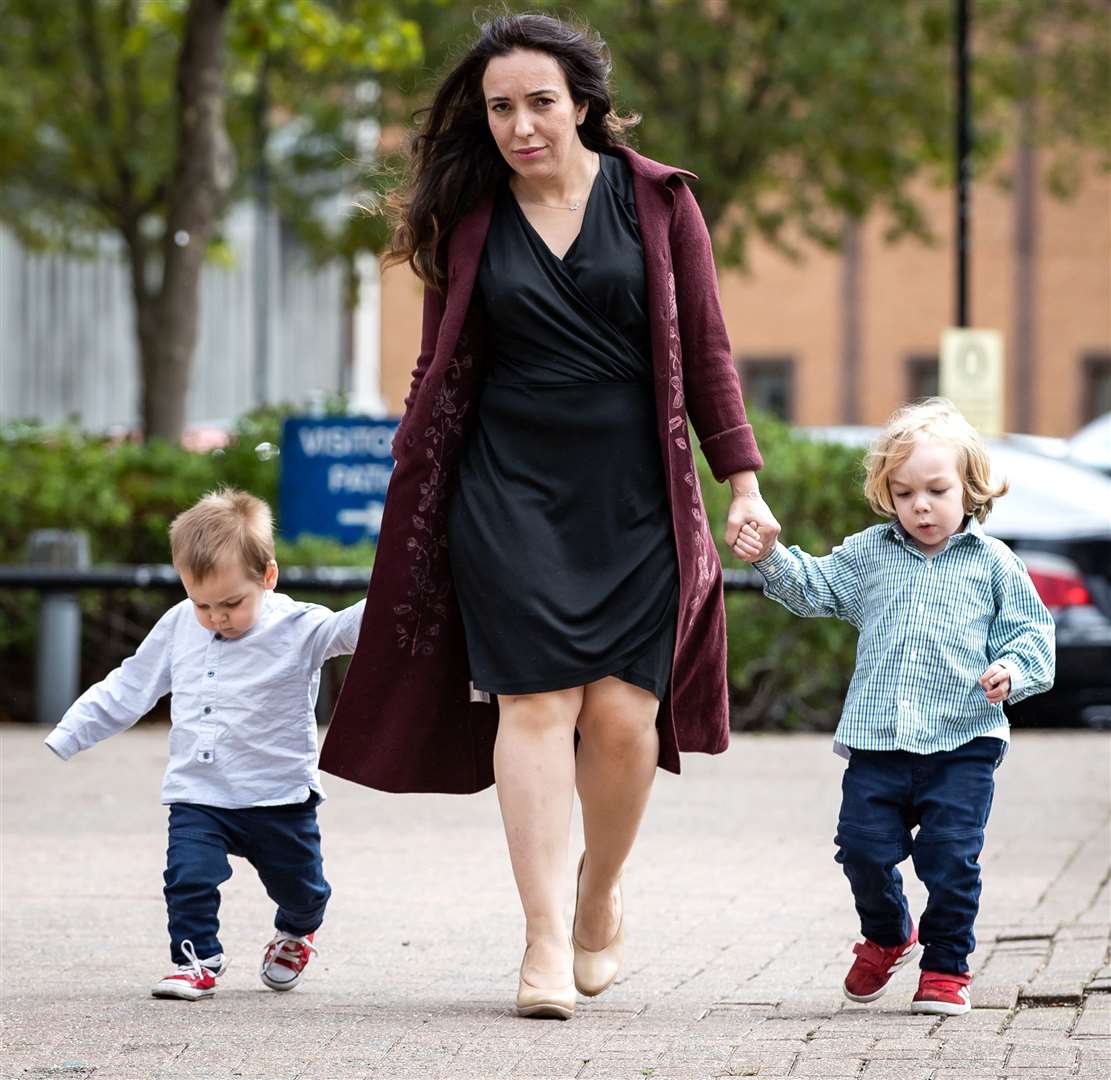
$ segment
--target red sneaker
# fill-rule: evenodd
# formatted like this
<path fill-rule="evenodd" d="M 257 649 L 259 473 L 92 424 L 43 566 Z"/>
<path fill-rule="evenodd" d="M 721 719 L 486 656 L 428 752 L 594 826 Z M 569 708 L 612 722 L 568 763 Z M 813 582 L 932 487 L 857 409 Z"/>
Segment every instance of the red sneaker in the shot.
<path fill-rule="evenodd" d="M 891 947 L 883 947 L 868 939 L 853 946 L 853 951 L 857 957 L 843 982 L 843 992 L 849 1000 L 859 1003 L 871 1002 L 883 995 L 891 978 L 898 969 L 918 954 L 919 950 L 916 928 L 912 927 L 910 937 L 902 944 Z"/>
<path fill-rule="evenodd" d="M 175 972 L 165 977 L 152 988 L 152 996 L 163 998 L 176 998 L 188 1000 L 195 1000 L 216 994 L 216 978 L 226 971 L 228 963 L 222 952 L 203 961 L 198 959 L 191 941 L 185 939 L 180 947 L 187 958 L 186 962 L 178 965 Z"/>
<path fill-rule="evenodd" d="M 971 974 L 955 974 L 922 970 L 918 990 L 911 1004 L 911 1012 L 918 1013 L 940 1015 L 959 1015 L 969 1012 L 972 1008 L 968 986 L 971 980 Z"/>
<path fill-rule="evenodd" d="M 298 982 L 311 957 L 317 950 L 313 943 L 314 933 L 298 936 L 279 930 L 268 944 L 265 950 L 259 975 L 266 986 L 274 990 L 282 991 L 292 989 Z"/>

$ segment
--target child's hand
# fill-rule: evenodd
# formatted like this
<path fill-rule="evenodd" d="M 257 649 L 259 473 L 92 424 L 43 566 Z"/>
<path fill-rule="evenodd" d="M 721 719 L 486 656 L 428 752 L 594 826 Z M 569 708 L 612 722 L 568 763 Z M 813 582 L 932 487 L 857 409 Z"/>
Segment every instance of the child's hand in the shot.
<path fill-rule="evenodd" d="M 752 522 L 747 522 L 741 528 L 732 546 L 733 553 L 739 558 L 751 562 L 758 558 L 763 550 L 764 544 L 756 527 Z"/>
<path fill-rule="evenodd" d="M 1011 681 L 1009 673 L 1004 664 L 997 662 L 991 665 L 980 678 L 980 682 L 986 692 L 988 700 L 993 703 L 1003 702 L 1008 696 L 1011 690 Z"/>

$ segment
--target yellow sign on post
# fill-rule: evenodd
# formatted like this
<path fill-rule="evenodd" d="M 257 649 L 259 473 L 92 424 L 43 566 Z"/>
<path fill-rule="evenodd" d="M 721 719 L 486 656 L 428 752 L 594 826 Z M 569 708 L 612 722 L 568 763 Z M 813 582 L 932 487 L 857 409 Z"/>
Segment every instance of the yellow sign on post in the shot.
<path fill-rule="evenodd" d="M 951 400 L 974 427 L 983 435 L 1001 435 L 1004 427 L 1003 392 L 1003 337 L 999 331 L 951 328 L 942 333 L 939 373 L 939 387 L 941 395 Z"/>

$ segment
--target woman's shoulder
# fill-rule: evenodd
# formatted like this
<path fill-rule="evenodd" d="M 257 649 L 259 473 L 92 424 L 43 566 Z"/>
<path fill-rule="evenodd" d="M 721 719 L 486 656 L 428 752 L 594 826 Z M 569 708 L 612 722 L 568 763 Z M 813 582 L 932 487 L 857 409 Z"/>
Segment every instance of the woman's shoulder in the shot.
<path fill-rule="evenodd" d="M 698 179 L 696 174 L 684 168 L 663 163 L 641 154 L 627 146 L 618 146 L 614 152 L 627 166 L 632 173 L 654 182 L 665 184 L 675 177 Z"/>

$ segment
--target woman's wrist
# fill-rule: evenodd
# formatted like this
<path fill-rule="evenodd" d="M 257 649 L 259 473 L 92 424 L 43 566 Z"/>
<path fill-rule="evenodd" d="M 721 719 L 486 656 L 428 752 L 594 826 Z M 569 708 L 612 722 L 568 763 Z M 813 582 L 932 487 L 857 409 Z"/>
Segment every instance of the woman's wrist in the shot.
<path fill-rule="evenodd" d="M 755 471 L 745 471 L 731 475 L 728 480 L 733 498 L 752 498 L 757 499 L 761 498 L 757 477 Z"/>

